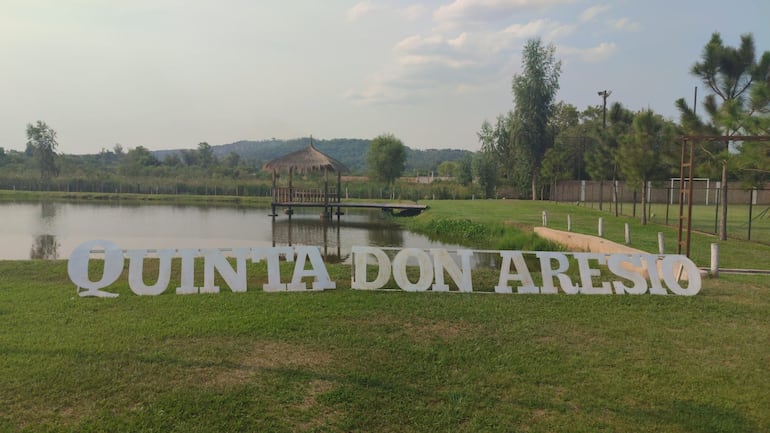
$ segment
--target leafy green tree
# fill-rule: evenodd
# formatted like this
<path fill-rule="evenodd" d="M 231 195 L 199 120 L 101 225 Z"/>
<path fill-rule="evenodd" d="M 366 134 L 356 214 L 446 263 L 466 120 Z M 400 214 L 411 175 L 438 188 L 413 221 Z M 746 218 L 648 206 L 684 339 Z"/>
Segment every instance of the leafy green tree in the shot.
<path fill-rule="evenodd" d="M 230 152 L 226 157 L 225 160 L 225 164 L 230 168 L 235 168 L 239 166 L 241 162 L 241 157 L 238 153 L 234 152 Z"/>
<path fill-rule="evenodd" d="M 467 186 L 471 184 L 473 180 L 472 161 L 474 157 L 470 154 L 466 155 L 466 156 L 459 160 L 458 165 L 457 181 L 463 186 Z"/>
<path fill-rule="evenodd" d="M 195 150 L 188 149 L 184 149 L 180 151 L 181 159 L 187 167 L 192 167 L 198 165 L 199 161 L 199 153 Z"/>
<path fill-rule="evenodd" d="M 475 155 L 473 159 L 473 173 L 484 193 L 486 198 L 495 198 L 495 192 L 497 185 L 498 174 L 497 169 L 498 165 L 496 160 L 489 154 L 481 152 Z"/>
<path fill-rule="evenodd" d="M 387 183 L 390 187 L 396 179 L 401 176 L 405 168 L 406 154 L 406 149 L 401 140 L 397 138 L 392 134 L 388 133 L 377 136 L 371 142 L 369 150 L 367 154 L 367 161 L 370 173 L 374 179 Z"/>
<path fill-rule="evenodd" d="M 511 140 L 514 148 L 513 157 L 509 162 L 520 172 L 528 174 L 531 182 L 532 200 L 537 199 L 537 184 L 540 165 L 547 150 L 553 145 L 554 135 L 550 122 L 554 109 L 554 99 L 559 87 L 559 78 L 561 70 L 561 62 L 555 59 L 555 47 L 551 44 L 545 47 L 539 38 L 528 41 L 524 46 L 522 60 L 522 73 L 514 76 L 512 85 L 515 107 Z"/>
<path fill-rule="evenodd" d="M 217 159 L 213 152 L 212 147 L 206 142 L 202 142 L 198 144 L 197 154 L 198 152 L 198 164 L 205 169 L 211 168 L 213 166 L 217 164 Z"/>
<path fill-rule="evenodd" d="M 694 107 L 689 107 L 684 99 L 677 100 L 676 104 L 682 116 L 682 123 L 691 133 L 730 136 L 751 134 L 752 126 L 760 124 L 754 117 L 767 115 L 770 98 L 770 89 L 767 84 L 770 79 L 770 52 L 765 51 L 757 61 L 754 39 L 752 34 L 742 35 L 740 46 L 736 48 L 724 45 L 720 34 L 715 32 L 702 52 L 700 60 L 692 66 L 691 73 L 702 81 L 711 92 L 704 98 L 703 106 L 710 119 L 708 124 L 701 122 L 696 115 Z M 731 151 L 731 139 L 721 142 L 702 143 L 702 149 L 721 169 L 721 200 L 722 205 L 719 224 L 719 240 L 727 240 L 727 194 L 728 168 L 734 155 Z M 736 149 L 740 147 L 740 143 L 732 143 L 732 147 Z"/>
<path fill-rule="evenodd" d="M 554 145 L 545 152 L 540 169 L 540 176 L 552 182 L 560 180 L 577 178 L 577 172 L 582 162 L 582 147 L 580 146 L 584 133 L 581 128 L 579 112 L 575 106 L 561 101 L 554 106 L 554 111 L 551 121 L 551 128 L 555 135 Z"/>
<path fill-rule="evenodd" d="M 458 162 L 454 161 L 444 161 L 438 165 L 437 170 L 439 176 L 444 177 L 455 177 L 458 170 Z"/>
<path fill-rule="evenodd" d="M 163 165 L 173 167 L 179 167 L 183 164 L 179 154 L 175 153 L 168 153 L 164 158 L 162 162 Z"/>
<path fill-rule="evenodd" d="M 26 132 L 27 134 L 27 148 L 38 161 L 41 176 L 41 180 L 44 184 L 48 184 L 52 178 L 58 176 L 59 172 L 59 168 L 56 161 L 57 157 L 56 151 L 58 146 L 56 139 L 56 132 L 44 122 L 38 120 L 35 124 L 28 124 Z"/>
<path fill-rule="evenodd" d="M 128 151 L 125 155 L 120 164 L 120 172 L 125 175 L 130 176 L 147 175 L 147 168 L 158 166 L 160 163 L 148 149 L 142 146 L 137 146 L 137 147 Z"/>
<path fill-rule="evenodd" d="M 743 174 L 742 178 L 745 185 L 749 187 L 758 188 L 762 188 L 770 179 L 770 142 L 748 141 L 743 143 L 740 153 L 737 158 L 736 164 Z"/>
<path fill-rule="evenodd" d="M 513 126 L 513 111 L 506 114 L 497 116 L 496 120 L 494 125 L 485 120 L 482 124 L 480 131 L 477 134 L 481 147 L 481 151 L 489 158 L 498 163 L 498 171 L 503 178 L 510 178 L 512 168 L 513 150 L 511 144 L 511 133 Z"/>
<path fill-rule="evenodd" d="M 615 181 L 618 177 L 618 153 L 620 145 L 620 139 L 629 132 L 635 115 L 620 103 L 615 101 L 608 111 L 607 122 L 603 121 L 604 115 L 598 108 L 588 109 L 583 112 L 585 126 L 584 131 L 593 138 L 592 142 L 586 147 L 585 164 L 587 174 L 594 180 L 600 180 L 600 197 L 603 197 L 603 181 L 612 180 L 613 190 L 613 200 L 615 204 L 615 215 L 618 216 L 618 191 Z M 602 207 L 602 198 L 600 198 L 600 210 Z"/>
<path fill-rule="evenodd" d="M 665 177 L 672 165 L 672 157 L 676 143 L 676 130 L 675 126 L 650 110 L 646 110 L 635 115 L 629 133 L 621 138 L 619 153 L 620 170 L 631 184 L 641 187 L 641 205 L 642 209 L 641 224 L 647 224 L 647 183 L 652 180 Z"/>

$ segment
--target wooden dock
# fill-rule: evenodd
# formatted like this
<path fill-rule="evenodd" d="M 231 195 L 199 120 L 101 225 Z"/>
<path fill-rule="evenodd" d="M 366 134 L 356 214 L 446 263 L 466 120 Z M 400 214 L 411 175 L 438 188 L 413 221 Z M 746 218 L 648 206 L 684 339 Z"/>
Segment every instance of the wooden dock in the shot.
<path fill-rule="evenodd" d="M 273 210 L 272 217 L 277 216 L 275 208 L 284 208 L 290 215 L 293 208 L 311 207 L 316 208 L 325 208 L 329 210 L 326 212 L 330 214 L 333 208 L 338 208 L 337 215 L 341 215 L 340 208 L 359 208 L 380 209 L 385 212 L 392 213 L 399 216 L 412 216 L 420 214 L 424 210 L 428 209 L 428 205 L 401 203 L 383 203 L 361 202 L 303 202 L 294 201 L 290 202 L 273 202 L 271 205 Z"/>

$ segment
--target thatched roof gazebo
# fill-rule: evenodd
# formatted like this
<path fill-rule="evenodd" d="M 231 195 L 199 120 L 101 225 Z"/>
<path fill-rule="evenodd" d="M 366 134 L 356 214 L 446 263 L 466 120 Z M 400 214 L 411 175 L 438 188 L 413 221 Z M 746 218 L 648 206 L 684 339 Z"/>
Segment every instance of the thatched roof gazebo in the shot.
<path fill-rule="evenodd" d="M 309 145 L 303 149 L 291 153 L 266 163 L 263 169 L 273 173 L 272 196 L 273 217 L 275 214 L 275 207 L 280 205 L 287 206 L 291 210 L 291 204 L 314 202 L 323 203 L 327 215 L 329 210 L 329 203 L 340 202 L 341 173 L 348 170 L 345 165 L 315 148 L 311 136 Z M 324 192 L 313 192 L 294 189 L 292 184 L 294 172 L 305 173 L 322 170 L 324 174 Z M 279 172 L 289 172 L 288 188 L 278 188 L 276 184 Z M 328 180 L 329 170 L 337 173 L 337 190 L 330 195 Z"/>

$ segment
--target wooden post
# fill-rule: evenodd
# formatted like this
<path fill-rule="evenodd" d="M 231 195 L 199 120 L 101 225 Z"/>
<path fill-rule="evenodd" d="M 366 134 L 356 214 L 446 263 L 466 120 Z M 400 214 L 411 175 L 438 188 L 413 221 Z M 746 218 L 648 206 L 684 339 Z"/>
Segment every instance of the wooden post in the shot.
<path fill-rule="evenodd" d="M 659 254 L 663 255 L 664 253 L 664 236 L 662 232 L 658 232 L 658 244 Z"/>
<path fill-rule="evenodd" d="M 341 173 L 338 169 L 337 174 L 337 201 L 338 205 L 341 201 Z M 339 205 L 337 208 L 337 218 L 339 222 L 341 211 L 341 209 Z"/>
<path fill-rule="evenodd" d="M 272 192 L 271 215 L 274 219 L 277 215 L 275 209 L 275 202 L 276 204 L 278 198 L 277 196 L 278 194 L 276 186 L 276 180 L 277 176 L 275 168 L 272 173 Z"/>
<path fill-rule="evenodd" d="M 710 273 L 713 278 L 718 278 L 719 274 L 719 243 L 711 243 Z"/>
<path fill-rule="evenodd" d="M 603 237 L 604 233 L 604 222 L 602 217 L 601 216 L 598 220 L 598 235 L 599 237 Z"/>
<path fill-rule="evenodd" d="M 572 219 L 571 214 L 568 214 L 567 217 L 567 231 L 570 232 L 572 231 Z"/>
<path fill-rule="evenodd" d="M 288 195 L 289 202 L 293 202 L 293 167 L 290 167 L 289 170 L 289 197 Z"/>
<path fill-rule="evenodd" d="M 547 227 L 548 223 L 548 216 L 547 211 L 543 210 L 542 213 L 542 225 L 545 227 Z"/>
<path fill-rule="evenodd" d="M 329 202 L 328 173 L 328 168 L 324 166 L 324 212 L 324 219 L 330 218 L 331 214 L 331 210 L 329 206 Z"/>
<path fill-rule="evenodd" d="M 630 228 L 628 223 L 625 223 L 625 231 L 624 229 L 625 235 L 625 244 L 630 244 Z"/>

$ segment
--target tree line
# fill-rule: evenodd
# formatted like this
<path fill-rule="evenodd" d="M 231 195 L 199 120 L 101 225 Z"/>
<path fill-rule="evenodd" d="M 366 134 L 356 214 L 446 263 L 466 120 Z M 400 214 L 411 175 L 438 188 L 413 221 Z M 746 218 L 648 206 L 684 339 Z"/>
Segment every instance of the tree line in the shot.
<path fill-rule="evenodd" d="M 522 71 L 512 79 L 513 110 L 498 116 L 494 122 L 484 121 L 478 133 L 481 150 L 475 157 L 476 176 L 488 194 L 501 187 L 511 187 L 532 199 L 544 198 L 548 186 L 565 179 L 588 179 L 601 182 L 621 179 L 641 189 L 643 210 L 647 182 L 680 176 L 682 136 L 696 136 L 695 176 L 720 179 L 723 186 L 730 180 L 740 180 L 748 186 L 762 186 L 770 175 L 770 63 L 770 51 L 765 51 L 758 57 L 752 34 L 742 35 L 739 47 L 726 46 L 718 32 L 714 33 L 689 71 L 705 86 L 706 95 L 701 104 L 706 116 L 701 116 L 683 98 L 674 102 L 682 117 L 679 123 L 669 120 L 649 109 L 634 111 L 617 102 L 605 106 L 609 91 L 599 91 L 605 104 L 580 110 L 571 104 L 555 100 L 562 63 L 555 58 L 555 47 L 537 39 L 529 40 L 523 48 Z M 722 188 L 720 238 L 726 239 L 726 188 Z M 741 138 L 746 136 L 763 137 L 755 141 Z M 646 223 L 644 210 L 641 222 Z"/>
<path fill-rule="evenodd" d="M 706 94 L 701 104 L 703 116 L 682 98 L 674 102 L 680 114 L 680 122 L 669 120 L 649 109 L 635 111 L 618 102 L 605 104 L 612 91 L 600 91 L 604 104 L 581 109 L 563 101 L 555 101 L 561 70 L 555 47 L 533 38 L 524 45 L 521 72 L 512 78 L 513 109 L 491 121 L 484 121 L 477 134 L 480 145 L 479 152 L 443 150 L 416 151 L 408 148 L 393 134 L 384 134 L 371 140 L 339 139 L 319 142 L 319 148 L 352 167 L 352 174 L 369 175 L 374 182 L 382 182 L 394 197 L 396 179 L 405 174 L 436 174 L 458 188 L 449 194 L 443 184 L 443 196 L 460 197 L 479 194 L 488 197 L 504 196 L 535 199 L 546 198 L 549 188 L 560 180 L 593 180 L 612 188 L 617 199 L 616 180 L 623 180 L 640 189 L 643 201 L 648 182 L 680 176 L 681 137 L 687 135 L 723 137 L 697 141 L 695 176 L 721 179 L 723 186 L 730 180 L 741 180 L 748 186 L 763 186 L 770 174 L 770 145 L 765 141 L 730 140 L 739 136 L 760 136 L 770 134 L 770 51 L 758 55 L 752 34 L 743 35 L 739 47 L 726 46 L 718 33 L 714 33 L 689 71 L 702 82 Z M 203 183 L 268 182 L 270 174 L 260 169 L 268 159 L 303 147 L 305 140 L 245 142 L 214 147 L 203 141 L 194 149 L 153 152 L 141 146 L 126 150 L 120 144 L 94 155 L 58 155 L 55 131 L 43 121 L 27 125 L 27 147 L 25 152 L 7 152 L 0 148 L 0 178 L 29 180 L 32 166 L 37 163 L 41 188 L 59 175 L 80 181 L 123 184 L 151 178 L 154 182 L 182 182 L 194 186 Z M 720 236 L 725 237 L 727 205 L 722 208 Z"/>

